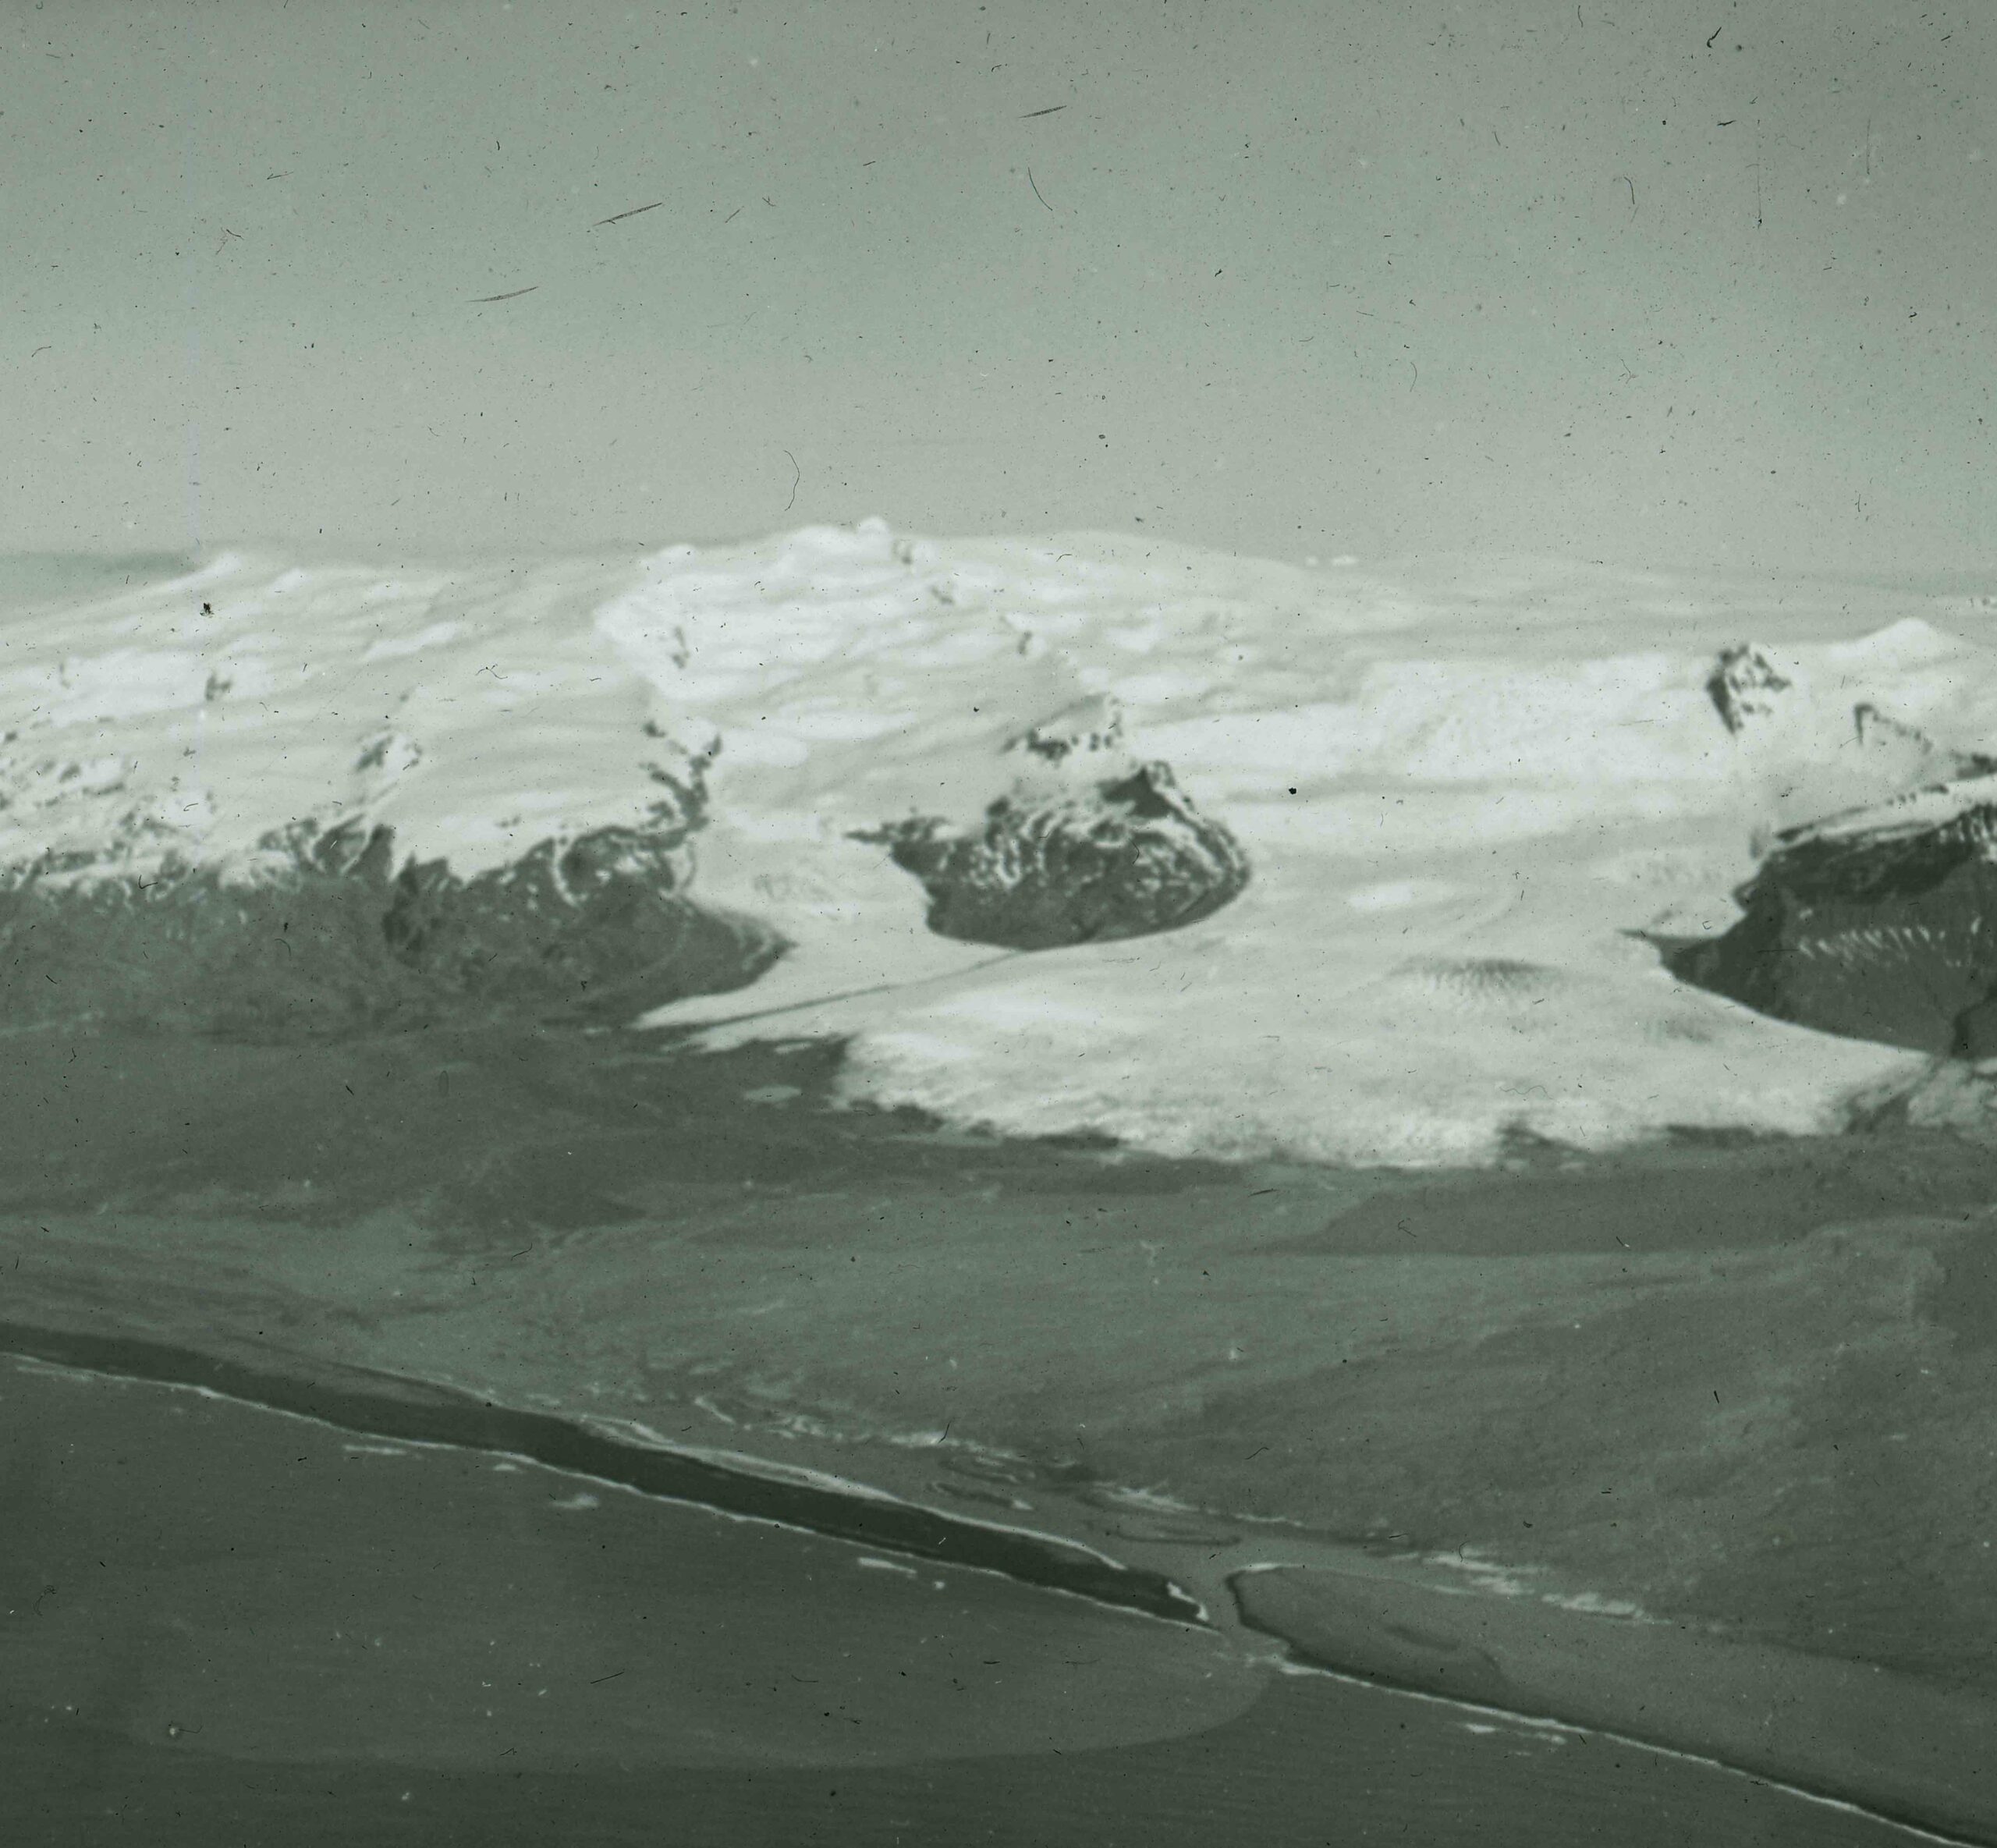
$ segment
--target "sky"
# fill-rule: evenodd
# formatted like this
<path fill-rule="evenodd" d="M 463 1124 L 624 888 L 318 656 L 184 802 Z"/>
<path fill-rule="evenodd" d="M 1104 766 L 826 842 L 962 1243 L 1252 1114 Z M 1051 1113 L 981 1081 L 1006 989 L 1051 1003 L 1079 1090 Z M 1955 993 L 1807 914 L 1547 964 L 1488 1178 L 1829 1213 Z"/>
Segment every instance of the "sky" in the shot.
<path fill-rule="evenodd" d="M 1644 566 L 1917 575 L 1997 567 L 1992 380 L 1997 306 L 1997 19 L 1988 8 L 1857 0 L 744 0 L 729 6 L 178 0 L 154 6 L 0 1 L 0 549 L 136 552 L 261 542 L 371 557 L 662 546 L 880 514 L 899 530 L 962 535 L 1097 528 L 1272 556 L 1541 553 Z"/>

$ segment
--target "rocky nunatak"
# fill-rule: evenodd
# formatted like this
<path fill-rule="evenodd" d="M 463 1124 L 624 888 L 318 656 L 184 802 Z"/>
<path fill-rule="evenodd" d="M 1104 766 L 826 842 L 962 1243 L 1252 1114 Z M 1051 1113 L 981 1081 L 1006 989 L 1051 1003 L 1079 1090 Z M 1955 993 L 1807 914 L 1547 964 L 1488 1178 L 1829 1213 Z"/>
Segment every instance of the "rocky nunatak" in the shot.
<path fill-rule="evenodd" d="M 1893 750 L 1906 760 L 1921 785 L 1888 800 L 1786 829 L 1773 836 L 1756 874 L 1735 892 L 1743 915 L 1723 936 L 1669 952 L 1675 974 L 1773 1016 L 1821 1030 L 1943 1055 L 1997 1054 L 1997 760 L 1942 746 L 1863 702 L 1851 711 L 1853 741 L 1865 750 Z M 1742 647 L 1724 654 L 1708 686 L 1724 723 L 1737 736 L 1767 722 L 1790 686 L 1758 650 Z"/>
<path fill-rule="evenodd" d="M 1092 701 L 1029 729 L 1006 747 L 1017 763 L 1017 779 L 967 828 L 936 817 L 917 817 L 855 833 L 853 839 L 886 845 L 896 864 L 920 881 L 928 897 L 928 927 L 945 937 L 1025 949 L 1042 949 L 1146 935 L 1188 925 L 1217 911 L 1241 892 L 1250 877 L 1247 855 L 1224 825 L 1200 813 L 1163 762 L 1135 759 L 1124 742 L 1120 712 L 1112 701 Z"/>
<path fill-rule="evenodd" d="M 1750 642 L 1724 648 L 1705 683 L 1706 690 L 1727 731 L 1736 736 L 1779 711 L 1793 689 L 1793 682 L 1775 665 L 1765 649 Z"/>

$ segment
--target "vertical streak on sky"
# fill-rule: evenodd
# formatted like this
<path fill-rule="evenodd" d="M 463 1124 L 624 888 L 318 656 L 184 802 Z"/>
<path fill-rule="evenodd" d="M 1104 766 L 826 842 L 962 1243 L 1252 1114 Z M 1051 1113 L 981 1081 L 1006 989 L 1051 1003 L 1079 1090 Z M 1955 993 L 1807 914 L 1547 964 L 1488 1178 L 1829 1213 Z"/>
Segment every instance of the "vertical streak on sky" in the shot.
<path fill-rule="evenodd" d="M 190 551 L 199 552 L 201 542 L 200 411 L 202 356 L 196 243 L 200 215 L 196 179 L 197 133 L 191 90 L 180 112 L 183 151 L 183 262 L 185 268 L 186 335 L 183 361 L 185 417 L 183 451 L 186 543 Z"/>

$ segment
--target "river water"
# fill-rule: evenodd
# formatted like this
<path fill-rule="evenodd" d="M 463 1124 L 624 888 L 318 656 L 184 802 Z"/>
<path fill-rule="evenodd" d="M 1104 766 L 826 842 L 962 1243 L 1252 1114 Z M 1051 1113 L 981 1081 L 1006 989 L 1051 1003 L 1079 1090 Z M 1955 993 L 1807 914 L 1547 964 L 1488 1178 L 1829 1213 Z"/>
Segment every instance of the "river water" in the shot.
<path fill-rule="evenodd" d="M 1300 1673 L 1224 1634 L 1037 1586 L 646 1495 L 502 1455 L 381 1439 L 201 1393 L 16 1362 L 0 1371 L 0 1835 L 21 1844 L 254 1844 L 828 1843 L 1347 1844 L 1806 1843 L 1832 1848 L 1930 1839 L 1722 1770 L 1605 1737 Z"/>

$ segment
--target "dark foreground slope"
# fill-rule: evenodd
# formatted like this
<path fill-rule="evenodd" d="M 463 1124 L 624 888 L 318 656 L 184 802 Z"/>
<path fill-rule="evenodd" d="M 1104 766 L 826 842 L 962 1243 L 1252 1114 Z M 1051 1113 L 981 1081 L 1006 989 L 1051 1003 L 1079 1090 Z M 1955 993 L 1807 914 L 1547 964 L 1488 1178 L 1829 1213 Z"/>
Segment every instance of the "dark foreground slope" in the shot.
<path fill-rule="evenodd" d="M 1943 1137 L 1903 1134 L 1733 1147 L 1696 1146 L 1458 1177 L 1226 1167 L 944 1134 L 917 1119 L 828 1107 L 837 1052 L 805 1045 L 701 1058 L 618 1034 L 439 1031 L 300 1048 L 42 1034 L 15 1038 L 0 1088 L 11 1123 L 0 1252 L 12 1322 L 166 1345 L 265 1370 L 356 1368 L 466 1389 L 498 1406 L 644 1424 L 669 1442 L 826 1471 L 920 1504 L 1041 1531 L 1188 1585 L 1217 1609 L 1229 1575 L 1260 1561 L 1377 1560 L 1427 1583 L 1626 1605 L 1726 1640 L 1904 1674 L 1943 1701 L 1997 1697 L 1997 1580 L 1990 1552 L 1997 1334 L 1990 1156 Z M 1640 1717 L 1647 1690 L 1636 1672 L 1611 1683 Z M 1930 1819 L 1960 1815 L 1970 1793 L 1939 1790 Z"/>

